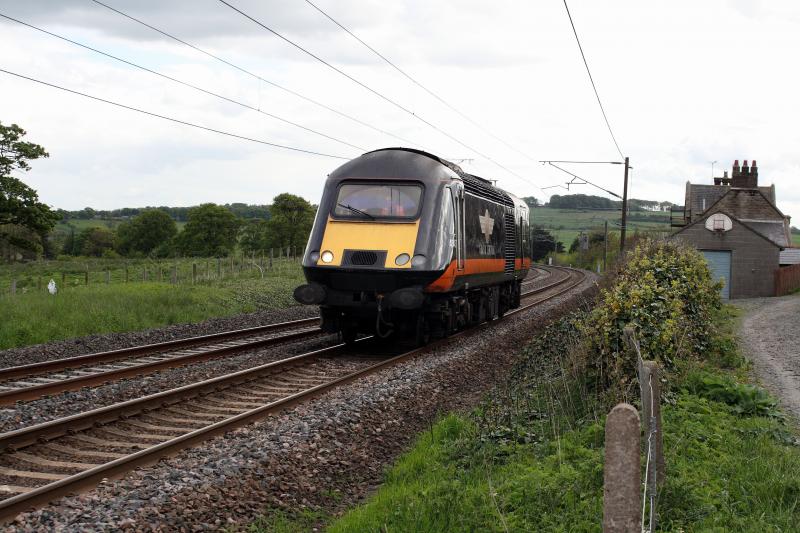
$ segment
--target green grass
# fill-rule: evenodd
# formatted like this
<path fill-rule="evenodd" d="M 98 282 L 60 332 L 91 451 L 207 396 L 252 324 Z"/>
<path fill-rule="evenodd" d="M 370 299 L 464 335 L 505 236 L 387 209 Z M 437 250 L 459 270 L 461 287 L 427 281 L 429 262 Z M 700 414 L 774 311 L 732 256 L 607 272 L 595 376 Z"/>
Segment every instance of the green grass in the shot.
<path fill-rule="evenodd" d="M 621 212 L 611 210 L 559 209 L 543 207 L 538 207 L 531 210 L 531 223 L 552 230 L 558 240 L 564 243 L 567 248 L 581 231 L 590 232 L 594 230 L 602 231 L 606 220 L 609 225 L 609 232 L 619 233 L 619 224 L 621 220 Z M 661 213 L 641 211 L 636 211 L 630 213 L 629 234 L 639 231 L 660 231 L 667 232 L 671 231 L 669 223 L 669 213 Z M 645 216 L 647 220 L 637 220 Z"/>
<path fill-rule="evenodd" d="M 194 285 L 150 282 L 100 284 L 72 287 L 60 291 L 54 296 L 42 291 L 0 297 L 0 349 L 100 333 L 132 331 L 174 324 L 197 322 L 205 319 L 264 309 L 280 308 L 296 304 L 291 296 L 294 288 L 302 282 L 302 273 L 296 265 L 294 269 L 281 272 L 273 271 L 262 279 L 255 274 Z"/>
<path fill-rule="evenodd" d="M 470 415 L 450 414 L 420 436 L 414 446 L 393 465 L 378 493 L 331 524 L 330 532 L 401 531 L 600 531 L 602 513 L 604 421 L 578 381 L 566 379 L 564 374 L 541 378 L 547 371 L 543 350 L 559 350 L 560 339 L 552 339 L 529 351 L 512 378 L 516 382 Z M 796 531 L 800 520 L 800 451 L 792 432 L 765 393 L 740 381 L 747 377 L 730 330 L 736 318 L 723 314 L 720 320 L 727 324 L 721 331 L 705 361 L 688 361 L 671 380 L 670 401 L 663 405 L 667 475 L 658 504 L 661 531 Z M 564 330 L 551 332 L 554 338 L 567 336 Z"/>
<path fill-rule="evenodd" d="M 792 239 L 792 245 L 796 247 L 800 247 L 800 233 L 794 233 L 794 231 L 791 235 Z"/>
<path fill-rule="evenodd" d="M 120 224 L 127 221 L 123 219 L 70 219 L 66 222 L 61 222 L 56 225 L 54 229 L 69 232 L 70 232 L 73 227 L 77 233 L 86 228 L 101 227 L 116 230 Z M 185 221 L 176 221 L 176 225 L 180 231 L 186 223 Z"/>

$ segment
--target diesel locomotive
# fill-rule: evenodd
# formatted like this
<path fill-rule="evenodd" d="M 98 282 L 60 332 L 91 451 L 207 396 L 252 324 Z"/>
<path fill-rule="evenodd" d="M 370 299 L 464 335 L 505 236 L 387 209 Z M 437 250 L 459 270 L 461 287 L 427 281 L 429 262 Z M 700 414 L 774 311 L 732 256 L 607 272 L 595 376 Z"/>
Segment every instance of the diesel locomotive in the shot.
<path fill-rule="evenodd" d="M 342 165 L 328 176 L 302 263 L 307 283 L 296 288 L 294 298 L 302 304 L 320 305 L 323 331 L 341 333 L 344 342 L 352 343 L 360 332 L 386 337 L 393 334 L 410 337 L 422 345 L 431 335 L 444 336 L 462 328 L 498 317 L 520 304 L 521 284 L 531 266 L 529 212 L 525 202 L 479 177 L 465 172 L 458 166 L 427 152 L 406 148 L 388 148 L 369 152 Z"/>

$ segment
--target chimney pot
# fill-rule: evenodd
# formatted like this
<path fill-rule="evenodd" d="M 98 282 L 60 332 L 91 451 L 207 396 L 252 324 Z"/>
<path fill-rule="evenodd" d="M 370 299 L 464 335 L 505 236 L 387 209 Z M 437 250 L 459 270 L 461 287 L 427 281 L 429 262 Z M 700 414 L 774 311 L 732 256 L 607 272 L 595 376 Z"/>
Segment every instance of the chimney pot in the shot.
<path fill-rule="evenodd" d="M 739 165 L 739 161 L 737 158 L 734 162 L 734 167 L 738 167 Z"/>
<path fill-rule="evenodd" d="M 756 168 L 757 166 L 756 160 L 753 160 L 752 163 L 751 168 Z"/>

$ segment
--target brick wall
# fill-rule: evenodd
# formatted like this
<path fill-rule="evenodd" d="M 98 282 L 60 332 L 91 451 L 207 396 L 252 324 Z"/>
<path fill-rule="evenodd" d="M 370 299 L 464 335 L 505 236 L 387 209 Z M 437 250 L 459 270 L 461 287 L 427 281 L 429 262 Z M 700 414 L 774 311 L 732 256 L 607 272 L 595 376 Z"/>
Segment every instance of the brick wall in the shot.
<path fill-rule="evenodd" d="M 675 235 L 674 238 L 684 241 L 700 250 L 731 250 L 730 299 L 766 296 L 773 296 L 775 292 L 775 273 L 779 267 L 779 248 L 743 226 L 734 218 L 732 230 L 725 232 L 713 232 L 706 229 L 702 220 Z"/>

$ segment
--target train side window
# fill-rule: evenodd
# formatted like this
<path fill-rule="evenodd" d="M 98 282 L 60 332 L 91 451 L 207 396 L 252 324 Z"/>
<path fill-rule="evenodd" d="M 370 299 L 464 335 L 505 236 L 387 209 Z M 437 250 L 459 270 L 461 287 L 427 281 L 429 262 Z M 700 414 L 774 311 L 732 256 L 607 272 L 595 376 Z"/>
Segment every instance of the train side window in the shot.
<path fill-rule="evenodd" d="M 464 196 L 463 191 L 451 191 L 451 196 L 453 203 L 453 209 L 455 237 L 457 268 L 461 271 L 464 267 L 465 252 L 464 219 Z"/>

